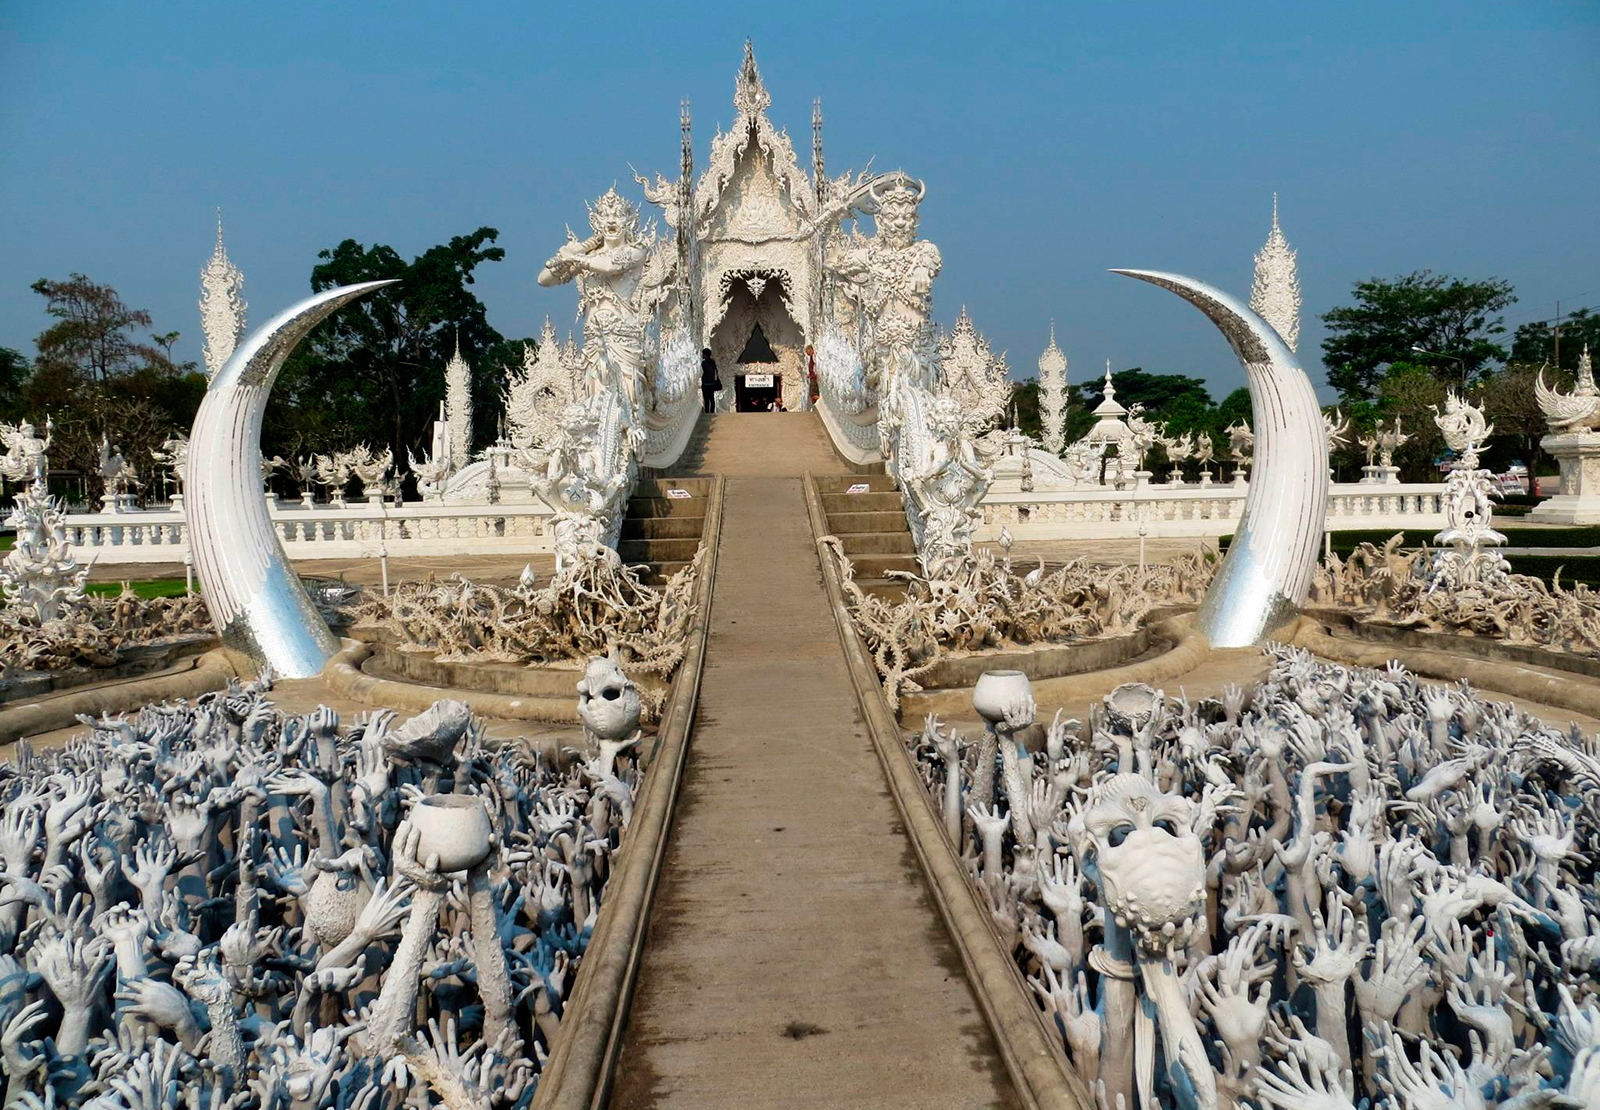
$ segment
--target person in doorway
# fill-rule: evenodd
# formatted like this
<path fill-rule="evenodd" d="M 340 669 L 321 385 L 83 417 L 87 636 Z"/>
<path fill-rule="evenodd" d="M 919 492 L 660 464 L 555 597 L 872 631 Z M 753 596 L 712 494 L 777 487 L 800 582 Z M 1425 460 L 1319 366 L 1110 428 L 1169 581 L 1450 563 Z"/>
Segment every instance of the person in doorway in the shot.
<path fill-rule="evenodd" d="M 710 348 L 703 348 L 701 356 L 701 389 L 703 400 L 703 412 L 713 413 L 715 405 L 715 394 L 723 388 L 718 372 L 718 369 Z"/>
<path fill-rule="evenodd" d="M 809 400 L 814 408 L 819 396 L 819 383 L 815 367 L 815 353 L 812 345 L 807 345 L 805 349 L 807 360 L 807 376 Z"/>

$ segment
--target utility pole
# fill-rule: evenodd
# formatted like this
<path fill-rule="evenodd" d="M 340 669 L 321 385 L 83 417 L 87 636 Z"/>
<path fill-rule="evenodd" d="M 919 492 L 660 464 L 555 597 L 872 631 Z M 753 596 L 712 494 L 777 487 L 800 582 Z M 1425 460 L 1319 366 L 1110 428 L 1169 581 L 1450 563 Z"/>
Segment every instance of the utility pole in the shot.
<path fill-rule="evenodd" d="M 1554 340 L 1554 362 L 1556 370 L 1560 369 L 1559 349 L 1560 339 L 1560 326 L 1561 312 L 1559 299 L 1556 302 L 1556 313 L 1553 330 Z"/>

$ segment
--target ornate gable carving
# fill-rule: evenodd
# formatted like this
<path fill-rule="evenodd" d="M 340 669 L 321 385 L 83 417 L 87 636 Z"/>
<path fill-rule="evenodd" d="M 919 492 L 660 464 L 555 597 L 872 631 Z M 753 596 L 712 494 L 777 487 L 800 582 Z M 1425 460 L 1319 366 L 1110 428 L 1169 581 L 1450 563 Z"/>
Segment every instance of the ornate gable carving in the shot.
<path fill-rule="evenodd" d="M 814 215 L 811 183 L 800 167 L 787 132 L 775 129 L 765 113 L 771 101 L 757 69 L 751 43 L 746 41 L 744 60 L 736 79 L 734 103 L 737 115 L 730 131 L 714 136 L 709 164 L 696 186 L 693 205 L 697 234 L 705 240 L 724 236 L 745 240 L 747 234 L 761 234 L 762 238 L 797 237 L 811 233 L 804 227 Z M 716 220 L 732 185 L 737 213 Z M 782 231 L 768 208 L 769 200 L 778 210 L 789 209 Z M 746 204 L 753 205 L 745 215 Z"/>

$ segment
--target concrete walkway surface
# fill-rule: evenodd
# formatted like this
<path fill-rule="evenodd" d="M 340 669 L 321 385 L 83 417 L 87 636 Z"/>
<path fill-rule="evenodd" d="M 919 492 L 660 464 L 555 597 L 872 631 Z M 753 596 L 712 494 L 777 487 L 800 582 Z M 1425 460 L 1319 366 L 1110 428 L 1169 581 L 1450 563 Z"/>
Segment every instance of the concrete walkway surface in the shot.
<path fill-rule="evenodd" d="M 728 479 L 708 653 L 678 811 L 654 905 L 611 1104 L 617 1110 L 652 1108 L 919 1107 L 947 1109 L 1016 1106 L 1016 1096 L 906 837 L 859 714 L 821 579 L 798 477 Z"/>

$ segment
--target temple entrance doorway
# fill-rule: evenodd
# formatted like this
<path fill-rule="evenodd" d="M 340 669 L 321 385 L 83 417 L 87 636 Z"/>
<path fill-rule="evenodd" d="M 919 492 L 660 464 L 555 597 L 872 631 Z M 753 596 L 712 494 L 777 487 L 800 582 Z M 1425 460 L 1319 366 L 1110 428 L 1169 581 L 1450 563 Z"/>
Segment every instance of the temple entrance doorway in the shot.
<path fill-rule="evenodd" d="M 730 407 L 738 411 L 767 411 L 777 399 L 789 410 L 802 408 L 805 385 L 804 335 L 786 305 L 784 277 L 777 274 L 741 276 L 728 280 L 729 293 L 724 314 L 713 330 L 708 344 L 726 381 L 728 374 L 734 375 L 732 395 L 724 394 Z"/>

